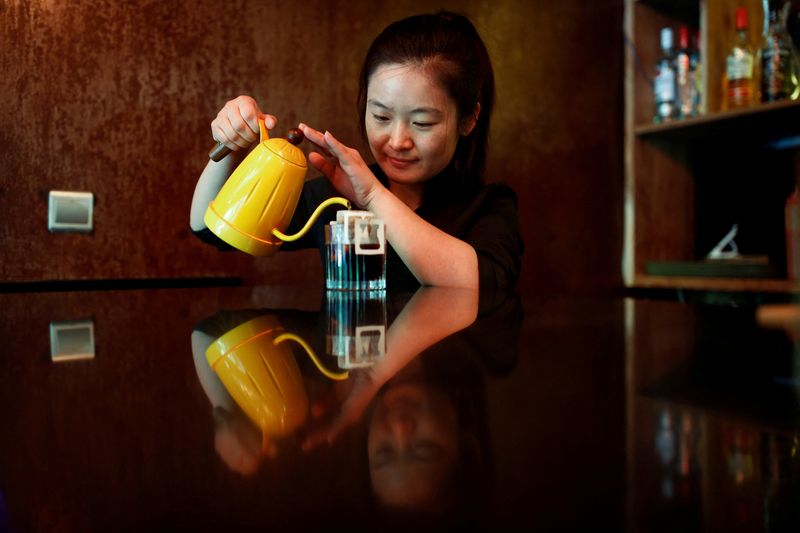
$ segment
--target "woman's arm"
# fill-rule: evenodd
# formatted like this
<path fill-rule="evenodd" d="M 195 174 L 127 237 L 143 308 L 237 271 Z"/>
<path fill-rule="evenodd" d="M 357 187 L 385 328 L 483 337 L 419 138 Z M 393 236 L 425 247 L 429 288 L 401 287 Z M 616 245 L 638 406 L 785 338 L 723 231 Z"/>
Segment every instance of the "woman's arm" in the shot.
<path fill-rule="evenodd" d="M 402 260 L 422 285 L 469 288 L 478 289 L 478 260 L 474 247 L 450 235 L 427 222 L 384 187 L 379 184 L 364 207 L 386 222 L 386 230 L 387 238 Z"/>
<path fill-rule="evenodd" d="M 338 191 L 359 206 L 370 211 L 386 222 L 387 238 L 404 263 L 422 285 L 470 288 L 478 288 L 479 277 L 477 254 L 472 246 L 442 231 L 421 218 L 408 206 L 380 183 L 363 160 L 358 151 L 342 144 L 328 132 L 323 134 L 301 123 L 301 128 L 307 138 L 321 150 L 323 154 L 313 153 L 309 155 L 309 160 L 313 166 L 327 176 Z"/>
<path fill-rule="evenodd" d="M 190 226 L 193 231 L 200 231 L 206 228 L 204 216 L 209 204 L 216 196 L 228 178 L 244 156 L 243 151 L 232 152 L 220 161 L 216 162 L 209 160 L 196 185 L 192 200 L 190 212 Z"/>

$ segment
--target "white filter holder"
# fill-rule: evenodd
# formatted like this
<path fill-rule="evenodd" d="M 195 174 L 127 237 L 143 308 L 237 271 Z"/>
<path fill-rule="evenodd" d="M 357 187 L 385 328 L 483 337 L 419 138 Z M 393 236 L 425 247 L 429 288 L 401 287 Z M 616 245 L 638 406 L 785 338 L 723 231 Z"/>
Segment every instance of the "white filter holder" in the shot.
<path fill-rule="evenodd" d="M 355 249 L 357 255 L 383 255 L 385 252 L 385 225 L 381 219 L 359 219 L 355 221 L 354 229 L 355 237 Z"/>

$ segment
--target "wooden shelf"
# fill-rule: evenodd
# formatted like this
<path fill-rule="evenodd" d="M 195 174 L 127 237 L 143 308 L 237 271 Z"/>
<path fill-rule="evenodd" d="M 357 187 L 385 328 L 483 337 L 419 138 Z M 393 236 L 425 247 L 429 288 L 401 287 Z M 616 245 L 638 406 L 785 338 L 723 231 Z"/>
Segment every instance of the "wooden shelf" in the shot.
<path fill-rule="evenodd" d="M 699 4 L 698 0 L 636 0 L 637 3 L 649 6 L 658 11 L 676 19 L 695 24 L 699 17 Z"/>
<path fill-rule="evenodd" d="M 676 289 L 730 291 L 755 292 L 793 293 L 800 293 L 800 281 L 781 279 L 755 279 L 733 278 L 684 277 L 636 275 L 631 286 L 632 288 L 649 289 Z"/>
<path fill-rule="evenodd" d="M 740 137 L 745 133 L 749 139 L 757 138 L 766 141 L 773 141 L 800 134 L 800 100 L 788 100 L 778 102 L 763 104 L 749 108 L 711 113 L 698 117 L 659 124 L 642 124 L 635 127 L 634 132 L 639 138 L 650 139 L 679 140 L 683 141 L 703 138 Z"/>

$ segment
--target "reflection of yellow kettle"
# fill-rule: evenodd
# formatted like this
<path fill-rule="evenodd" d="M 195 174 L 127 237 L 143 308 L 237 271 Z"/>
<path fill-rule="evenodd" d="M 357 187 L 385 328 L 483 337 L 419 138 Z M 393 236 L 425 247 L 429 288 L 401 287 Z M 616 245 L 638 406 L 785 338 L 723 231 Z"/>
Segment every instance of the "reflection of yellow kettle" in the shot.
<path fill-rule="evenodd" d="M 310 346 L 302 338 L 290 333 L 286 333 L 274 316 L 265 315 L 246 322 L 227 332 L 210 345 L 206 352 L 207 360 L 236 402 L 252 421 L 267 435 L 278 437 L 289 435 L 305 421 L 308 411 L 308 400 L 300 371 L 291 351 L 283 341 L 293 340 L 301 344 L 321 372 L 332 379 L 342 380 L 347 378 L 347 373 L 333 373 L 326 369 L 317 358 Z"/>
<path fill-rule="evenodd" d="M 273 256 L 283 242 L 297 240 L 309 230 L 324 208 L 335 203 L 351 208 L 347 199 L 337 197 L 331 198 L 321 203 L 301 230 L 294 235 L 289 236 L 282 233 L 289 225 L 301 194 L 307 168 L 306 157 L 296 145 L 304 139 L 301 131 L 292 129 L 288 139 L 270 139 L 263 119 L 259 119 L 260 141 L 235 170 L 207 209 L 204 219 L 209 229 L 224 241 L 240 250 L 255 256 Z"/>

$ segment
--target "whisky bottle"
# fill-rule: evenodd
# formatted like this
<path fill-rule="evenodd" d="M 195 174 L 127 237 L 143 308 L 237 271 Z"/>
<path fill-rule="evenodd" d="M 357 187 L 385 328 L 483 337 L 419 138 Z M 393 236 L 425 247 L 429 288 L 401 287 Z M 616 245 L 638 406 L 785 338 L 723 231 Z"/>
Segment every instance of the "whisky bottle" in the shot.
<path fill-rule="evenodd" d="M 777 0 L 770 0 L 768 14 L 768 26 L 761 49 L 761 102 L 770 102 L 788 98 L 794 91 L 794 85 L 792 73 L 793 51 L 791 38 L 788 32 L 786 18 L 788 3 L 782 2 L 783 6 L 779 6 Z"/>
<path fill-rule="evenodd" d="M 746 8 L 740 6 L 735 13 L 735 22 L 736 36 L 726 60 L 725 83 L 725 104 L 728 109 L 747 107 L 755 104 L 756 88 L 756 73 L 755 50 L 748 37 L 748 17 Z"/>
<path fill-rule="evenodd" d="M 695 83 L 696 64 L 694 62 L 696 59 L 691 48 L 689 30 L 685 25 L 679 28 L 679 48 L 675 58 L 676 81 L 676 90 L 678 106 L 678 116 L 683 119 L 692 117 L 696 115 L 696 95 L 697 87 Z"/>
<path fill-rule="evenodd" d="M 678 116 L 676 100 L 676 73 L 673 48 L 673 34 L 671 28 L 662 28 L 660 37 L 661 54 L 655 65 L 654 88 L 655 112 L 654 121 L 658 123 L 672 120 Z"/>
<path fill-rule="evenodd" d="M 695 86 L 694 93 L 693 111 L 695 116 L 699 116 L 704 112 L 703 101 L 703 86 L 702 69 L 701 38 L 700 31 L 695 31 L 693 37 L 693 44 L 690 59 L 692 65 L 692 69 L 694 73 L 694 82 Z"/>

